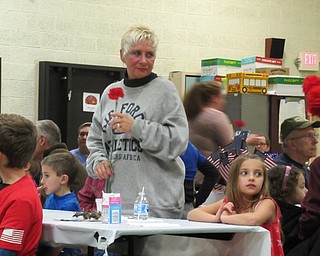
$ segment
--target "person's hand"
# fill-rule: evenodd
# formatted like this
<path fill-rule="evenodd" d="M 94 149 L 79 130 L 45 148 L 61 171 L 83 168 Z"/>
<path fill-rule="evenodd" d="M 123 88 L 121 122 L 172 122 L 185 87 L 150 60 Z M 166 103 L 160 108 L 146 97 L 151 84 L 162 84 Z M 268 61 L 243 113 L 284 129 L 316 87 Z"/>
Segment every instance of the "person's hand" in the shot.
<path fill-rule="evenodd" d="M 234 208 L 234 204 L 231 202 L 227 202 L 229 203 L 223 204 L 221 205 L 218 210 L 215 216 L 216 216 L 219 221 L 220 223 L 221 221 L 221 216 L 226 215 L 231 215 L 235 214 Z"/>
<path fill-rule="evenodd" d="M 134 120 L 131 116 L 127 114 L 123 114 L 118 112 L 115 112 L 110 115 L 113 117 L 112 119 L 108 124 L 108 125 L 112 126 L 113 130 L 118 133 L 130 133 L 132 129 L 132 127 Z"/>
<path fill-rule="evenodd" d="M 112 167 L 109 161 L 105 160 L 103 160 L 99 164 L 98 163 L 94 169 L 94 172 L 99 179 L 107 179 L 111 177 L 113 173 Z"/>
<path fill-rule="evenodd" d="M 264 137 L 260 135 L 255 134 L 251 134 L 247 137 L 246 142 L 247 144 L 253 146 L 258 145 L 262 142 L 264 142 Z"/>
<path fill-rule="evenodd" d="M 39 195 L 44 189 L 44 186 L 42 185 L 38 187 L 37 186 L 37 191 Z"/>

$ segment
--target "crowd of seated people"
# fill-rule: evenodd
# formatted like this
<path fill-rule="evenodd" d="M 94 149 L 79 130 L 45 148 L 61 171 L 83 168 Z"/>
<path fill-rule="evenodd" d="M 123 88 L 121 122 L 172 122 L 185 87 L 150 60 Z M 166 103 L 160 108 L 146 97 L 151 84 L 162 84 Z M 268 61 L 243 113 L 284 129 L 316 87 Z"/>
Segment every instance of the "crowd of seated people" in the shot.
<path fill-rule="evenodd" d="M 315 128 L 320 127 L 320 122 L 303 119 L 297 117 L 293 117 L 283 121 L 280 132 L 283 142 L 283 153 L 274 159 L 281 164 L 267 171 L 270 195 L 276 202 L 280 209 L 281 215 L 282 244 L 285 255 L 314 255 L 318 248 L 320 217 L 319 211 L 320 199 L 318 199 L 320 179 L 319 170 L 320 157 L 316 158 L 307 170 L 306 167 L 310 158 L 315 156 L 315 146 L 318 142 Z M 38 133 L 33 161 L 40 159 L 41 174 L 37 184 L 38 172 L 30 171 L 30 163 L 26 164 L 25 172 L 34 179 L 35 188 L 37 185 L 39 191 L 44 191 L 47 197 L 43 209 L 64 209 L 72 211 L 96 211 L 95 199 L 102 197 L 101 193 L 105 188 L 105 180 L 88 177 L 76 194 L 73 187 L 79 168 L 80 159 L 82 160 L 81 166 L 85 169 L 85 158 L 76 158 L 67 150 L 67 146 L 61 143 L 60 134 L 55 123 L 49 120 L 37 121 L 36 126 Z M 83 151 L 86 146 L 86 139 L 91 123 L 79 127 L 78 134 L 79 150 L 82 143 L 82 151 L 84 156 L 88 156 L 88 151 Z M 51 190 L 49 184 L 50 176 L 55 174 L 59 179 L 59 191 Z M 72 172 L 70 174 L 58 173 L 61 164 L 65 166 L 68 159 L 73 163 L 74 168 L 61 168 Z M 219 177 L 218 171 L 209 163 L 214 181 L 210 183 L 211 189 Z M 83 255 L 79 249 L 58 248 L 60 255 L 71 250 L 79 255 Z M 197 164 L 193 170 L 193 185 L 195 172 L 201 168 Z M 42 253 L 43 247 L 39 246 L 38 255 L 47 255 Z M 190 159 L 184 159 L 188 170 Z M 202 164 L 207 163 L 206 157 L 202 156 Z M 260 149 L 266 145 L 259 144 L 256 149 Z M 73 200 L 61 200 L 67 196 Z M 185 211 L 185 217 L 193 207 Z M 195 204 L 195 208 L 202 207 L 201 204 Z M 58 134 L 57 139 L 49 134 Z M 186 178 L 190 175 L 190 171 L 187 171 Z M 191 221 L 198 219 L 190 216 Z M 57 132 L 50 133 L 50 129 Z M 192 206 L 196 199 L 192 199 Z M 58 150 L 53 154 L 49 152 Z M 84 134 L 82 129 L 87 129 Z M 102 255 L 102 251 L 96 251 Z M 225 211 L 229 210 L 227 205 Z M 41 151 L 41 147 L 46 149 Z M 182 158 L 189 155 L 185 154 Z M 189 147 L 193 144 L 189 143 Z"/>
<path fill-rule="evenodd" d="M 284 153 L 280 156 L 280 158 L 284 156 L 294 161 L 285 163 L 285 165 L 281 164 L 269 170 L 268 173 L 270 195 L 276 201 L 280 208 L 281 214 L 280 220 L 283 234 L 282 241 L 283 247 L 285 254 L 291 253 L 293 255 L 298 255 L 293 253 L 298 250 L 299 254 L 306 247 L 299 236 L 299 229 L 301 221 L 301 215 L 305 210 L 306 205 L 302 203 L 307 191 L 306 185 L 308 176 L 305 176 L 304 166 L 294 164 L 295 154 L 291 154 L 291 150 L 284 149 Z M 307 120 L 303 120 L 290 118 L 283 122 L 281 133 L 286 139 L 286 143 L 283 147 L 288 147 L 288 143 L 290 144 L 289 147 L 296 149 L 294 146 L 288 142 L 289 139 L 296 140 L 303 139 L 311 141 L 311 145 L 315 145 L 317 140 L 314 128 L 318 127 L 319 122 L 311 122 Z M 98 185 L 94 185 L 97 180 L 88 177 L 87 182 L 87 190 L 85 193 L 91 194 L 90 198 L 82 201 L 88 201 L 91 205 L 85 208 L 95 210 L 94 199 L 100 196 L 100 192 L 93 196 L 92 196 L 96 191 L 100 191 L 104 186 L 104 181 L 98 180 Z M 309 236 L 307 242 L 309 251 L 311 245 L 314 246 L 315 235 Z M 298 150 L 304 154 L 309 154 L 310 157 L 314 156 L 315 152 L 311 153 L 306 151 L 310 148 L 304 148 L 305 152 L 301 150 L 299 141 L 296 142 L 300 148 Z M 293 128 L 289 131 L 286 125 L 287 122 L 291 123 Z M 293 248 L 297 245 L 301 245 L 299 249 Z M 257 150 L 261 149 L 261 145 L 257 146 Z M 298 130 L 299 135 L 295 135 L 296 130 Z M 317 159 L 311 167 L 315 165 L 318 161 Z M 304 160 L 309 160 L 310 159 L 305 157 Z M 292 123 L 294 119 L 297 123 Z M 311 171 L 312 176 L 315 171 Z M 312 132 L 312 136 L 308 134 Z M 96 186 L 97 190 L 94 189 Z"/>
<path fill-rule="evenodd" d="M 311 121 L 297 117 L 287 118 L 282 124 L 280 133 L 283 144 L 283 152 L 274 159 L 279 164 L 267 171 L 266 177 L 268 181 L 270 195 L 275 201 L 279 207 L 281 214 L 280 220 L 282 233 L 282 246 L 285 255 L 316 255 L 319 249 L 318 240 L 320 236 L 319 228 L 320 224 L 320 199 L 318 199 L 320 179 L 319 171 L 320 165 L 320 157 L 317 157 L 307 169 L 308 160 L 316 155 L 315 145 L 319 142 L 315 129 L 320 127 L 320 121 Z M 105 189 L 105 179 L 95 179 L 85 174 L 86 180 L 75 186 L 74 182 L 79 174 L 85 167 L 86 158 L 89 154 L 86 144 L 86 140 L 90 127 L 90 123 L 81 124 L 78 131 L 78 153 L 72 155 L 65 144 L 61 143 L 61 135 L 58 126 L 50 120 L 42 120 L 37 122 L 35 126 L 38 132 L 33 157 L 33 166 L 27 163 L 23 171 L 33 178 L 34 187 L 38 187 L 38 192 L 43 192 L 46 196 L 43 209 L 59 209 L 73 211 L 96 211 L 95 199 L 102 197 L 101 191 Z M 205 207 L 196 202 L 193 188 L 195 172 L 202 169 L 201 165 L 207 166 L 206 172 L 211 172 L 210 187 L 205 194 L 205 198 L 219 178 L 218 170 L 210 164 L 204 156 L 189 142 L 189 152 L 181 156 L 185 163 L 186 169 L 186 180 L 190 180 L 192 185 L 186 187 L 186 198 L 192 198 L 186 204 L 191 203 L 192 207 L 185 207 L 184 219 L 194 207 L 204 210 L 210 209 L 210 205 Z M 85 250 L 77 248 L 54 248 L 43 247 L 40 243 L 37 255 L 67 255 L 72 251 L 73 255 L 83 255 Z M 233 212 L 233 207 L 226 202 L 222 201 L 224 206 L 218 207 L 221 212 Z M 257 145 L 256 150 L 269 152 L 269 142 Z M 196 220 L 207 221 L 191 211 L 189 215 L 190 220 Z M 41 176 L 38 171 L 31 170 L 36 163 L 40 163 Z M 50 184 L 50 178 L 56 181 L 57 185 Z M 96 255 L 102 255 L 104 251 L 96 251 Z M 190 151 L 199 153 L 193 155 Z M 190 164 L 193 160 L 194 165 Z"/>

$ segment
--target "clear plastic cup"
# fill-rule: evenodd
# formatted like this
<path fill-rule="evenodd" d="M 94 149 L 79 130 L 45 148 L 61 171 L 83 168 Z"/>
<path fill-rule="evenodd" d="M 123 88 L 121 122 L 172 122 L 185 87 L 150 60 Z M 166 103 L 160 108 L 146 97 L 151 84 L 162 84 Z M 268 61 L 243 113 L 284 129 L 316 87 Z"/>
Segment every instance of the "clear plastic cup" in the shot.
<path fill-rule="evenodd" d="M 95 200 L 97 212 L 102 212 L 102 198 L 96 198 Z"/>

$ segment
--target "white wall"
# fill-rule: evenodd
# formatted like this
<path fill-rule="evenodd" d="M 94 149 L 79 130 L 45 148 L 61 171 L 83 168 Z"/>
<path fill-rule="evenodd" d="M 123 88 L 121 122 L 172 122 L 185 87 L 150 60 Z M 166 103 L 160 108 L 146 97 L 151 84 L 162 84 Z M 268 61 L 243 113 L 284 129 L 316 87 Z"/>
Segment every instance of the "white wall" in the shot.
<path fill-rule="evenodd" d="M 290 68 L 291 75 L 307 75 L 311 73 L 299 73 L 294 64 L 294 60 L 300 51 L 320 51 L 320 0 L 175 0 L 27 0 L 0 0 L 0 56 L 2 60 L 1 87 L 1 113 L 18 113 L 34 121 L 37 120 L 38 77 L 39 61 L 52 61 L 93 65 L 122 66 L 119 56 L 120 38 L 129 26 L 139 24 L 149 25 L 158 35 L 160 40 L 157 59 L 154 70 L 159 75 L 167 77 L 171 71 L 176 70 L 192 72 L 200 72 L 201 59 L 219 57 L 237 59 L 256 55 L 264 56 L 264 39 L 270 37 L 286 39 L 284 59 L 284 66 Z"/>

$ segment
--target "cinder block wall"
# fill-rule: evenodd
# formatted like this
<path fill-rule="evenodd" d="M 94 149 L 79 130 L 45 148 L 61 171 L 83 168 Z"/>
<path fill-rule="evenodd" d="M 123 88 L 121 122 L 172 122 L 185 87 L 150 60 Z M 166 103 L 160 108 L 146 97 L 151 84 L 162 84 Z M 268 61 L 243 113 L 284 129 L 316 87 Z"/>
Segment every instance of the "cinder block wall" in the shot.
<path fill-rule="evenodd" d="M 176 0 L 126 0 L 12 0 L 0 2 L 0 56 L 2 60 L 1 83 L 1 111 L 20 114 L 34 121 L 37 120 L 38 77 L 39 61 L 52 61 L 93 65 L 122 66 L 119 56 L 120 38 L 129 26 L 136 24 L 147 24 L 158 34 L 160 41 L 157 60 L 153 71 L 168 78 L 169 72 L 176 70 L 192 72 L 200 72 L 200 59 L 219 57 L 239 59 L 256 55 L 264 56 L 264 41 L 266 37 L 286 38 L 284 61 L 284 67 L 289 67 L 292 75 L 307 75 L 311 73 L 300 73 L 294 65 L 294 60 L 300 51 L 320 51 L 320 0 L 281 0 Z"/>

